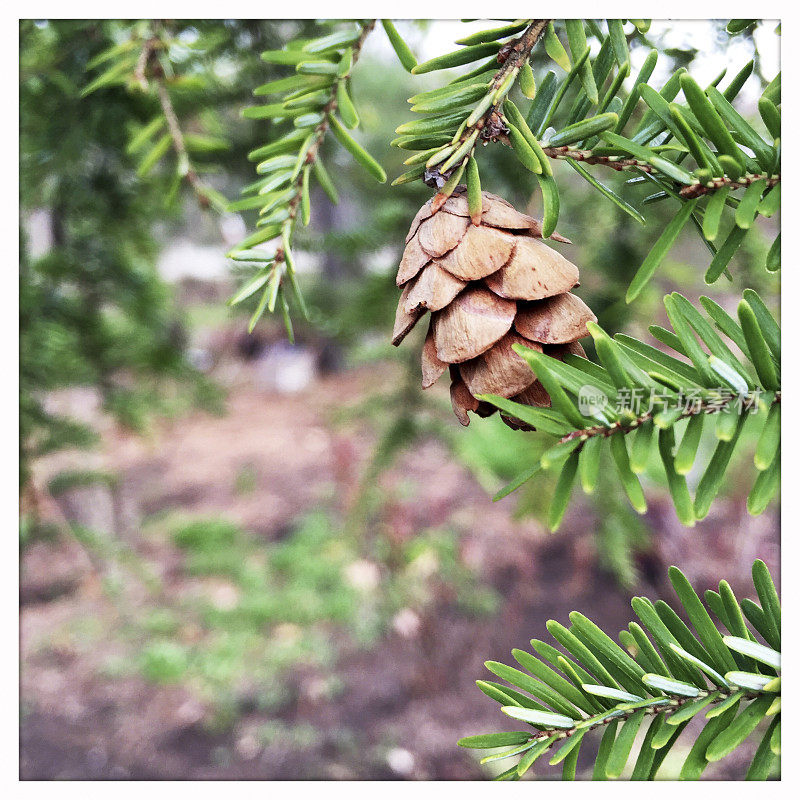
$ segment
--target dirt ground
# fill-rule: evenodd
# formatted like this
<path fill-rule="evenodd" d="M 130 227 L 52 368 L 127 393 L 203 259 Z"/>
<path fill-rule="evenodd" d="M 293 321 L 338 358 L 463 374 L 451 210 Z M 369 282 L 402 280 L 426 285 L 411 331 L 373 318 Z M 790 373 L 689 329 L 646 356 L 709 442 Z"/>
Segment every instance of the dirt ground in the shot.
<path fill-rule="evenodd" d="M 524 647 L 531 637 L 544 637 L 547 618 L 565 619 L 571 609 L 582 609 L 611 633 L 623 628 L 630 618 L 629 596 L 596 563 L 593 539 L 582 503 L 573 503 L 561 531 L 552 537 L 533 520 L 513 520 L 514 499 L 497 504 L 441 444 L 432 441 L 403 456 L 384 479 L 387 485 L 412 479 L 415 493 L 393 510 L 395 524 L 412 529 L 451 522 L 461 529 L 461 555 L 502 597 L 495 618 L 477 620 L 462 613 L 446 595 L 412 632 L 391 630 L 370 650 L 344 641 L 337 669 L 343 688 L 334 698 L 319 697 L 302 672 L 286 679 L 297 684 L 293 701 L 276 714 L 245 708 L 230 729 L 217 733 L 205 727 L 203 705 L 186 687 L 154 685 L 141 678 L 107 676 L 100 667 L 113 642 L 82 648 L 60 638 L 65 624 L 81 615 L 114 621 L 116 612 L 91 561 L 75 541 L 62 537 L 26 548 L 21 568 L 21 777 L 25 779 L 406 779 L 468 780 L 488 777 L 473 753 L 454 746 L 460 736 L 504 728 L 498 706 L 475 689 L 474 679 L 489 677 L 482 663 L 487 657 L 509 662 L 511 647 Z M 264 389 L 242 372 L 232 381 L 227 414 L 220 418 L 199 412 L 165 423 L 144 440 L 108 427 L 97 463 L 121 476 L 116 505 L 91 504 L 89 513 L 61 503 L 61 514 L 105 514 L 133 548 L 151 547 L 138 536 L 137 521 L 177 506 L 193 514 L 224 514 L 270 542 L 280 539 L 293 519 L 333 497 L 343 505 L 352 496 L 374 440 L 364 429 L 334 425 L 333 410 L 377 388 L 392 373 L 363 369 L 320 379 L 298 395 L 280 395 Z M 707 520 L 688 532 L 679 526 L 668 503 L 655 501 L 648 516 L 657 546 L 640 565 L 644 578 L 636 593 L 665 596 L 664 567 L 677 561 L 703 589 L 724 574 L 742 596 L 748 584 L 747 565 L 758 555 L 777 571 L 777 518 L 749 519 L 741 501 L 717 507 Z M 266 723 L 318 731 L 312 742 L 276 739 L 264 745 L 254 732 Z M 151 552 L 168 589 L 180 592 L 179 553 Z M 237 494 L 233 477 L 245 467 L 257 474 L 256 491 Z M 708 775 L 720 777 L 738 766 L 729 759 Z M 544 767 L 538 776 L 555 777 L 557 771 Z"/>

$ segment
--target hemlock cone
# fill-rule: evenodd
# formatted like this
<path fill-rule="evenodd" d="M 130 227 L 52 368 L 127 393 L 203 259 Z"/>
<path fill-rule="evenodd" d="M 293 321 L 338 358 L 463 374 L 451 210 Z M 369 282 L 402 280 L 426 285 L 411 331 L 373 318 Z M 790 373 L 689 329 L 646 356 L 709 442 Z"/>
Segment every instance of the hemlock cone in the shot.
<path fill-rule="evenodd" d="M 586 304 L 569 290 L 578 285 L 578 268 L 543 242 L 541 222 L 514 209 L 505 199 L 483 191 L 480 225 L 471 224 L 465 186 L 459 186 L 438 212 L 432 213 L 429 200 L 414 217 L 396 279 L 402 291 L 396 314 L 392 343 L 398 345 L 428 310 L 432 314 L 421 357 L 423 389 L 432 386 L 449 367 L 453 410 L 462 425 L 469 425 L 468 410 L 487 417 L 497 410 L 475 396 L 492 393 L 527 405 L 550 406 L 550 398 L 525 361 L 512 349 L 515 343 L 558 357 L 568 352 L 586 355 L 577 340 L 588 335 L 587 322 L 597 320 Z M 513 428 L 530 428 L 501 414 L 505 422 Z M 570 241 L 555 233 L 553 240 Z"/>

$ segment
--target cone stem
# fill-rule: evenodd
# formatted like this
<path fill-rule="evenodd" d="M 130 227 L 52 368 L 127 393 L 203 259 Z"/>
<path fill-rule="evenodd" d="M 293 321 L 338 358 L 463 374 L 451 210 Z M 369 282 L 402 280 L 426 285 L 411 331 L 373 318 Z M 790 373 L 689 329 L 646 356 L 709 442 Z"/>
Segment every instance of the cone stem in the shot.
<path fill-rule="evenodd" d="M 460 153 L 458 163 L 453 163 L 450 168 L 455 173 L 465 164 L 467 159 L 474 156 L 475 145 L 478 139 L 495 140 L 507 131 L 500 121 L 499 108 L 519 75 L 521 68 L 528 60 L 535 45 L 551 20 L 534 20 L 517 39 L 507 43 L 497 55 L 506 57 L 500 69 L 496 72 L 486 95 L 480 106 L 488 102 L 486 109 L 473 124 L 466 125 L 457 140 L 451 144 L 458 146 L 456 152 Z M 446 192 L 443 186 L 436 196 L 435 202 L 439 208 L 453 191 Z M 466 152 L 462 152 L 461 147 L 471 140 L 473 144 Z M 466 121 L 471 122 L 472 117 Z"/>

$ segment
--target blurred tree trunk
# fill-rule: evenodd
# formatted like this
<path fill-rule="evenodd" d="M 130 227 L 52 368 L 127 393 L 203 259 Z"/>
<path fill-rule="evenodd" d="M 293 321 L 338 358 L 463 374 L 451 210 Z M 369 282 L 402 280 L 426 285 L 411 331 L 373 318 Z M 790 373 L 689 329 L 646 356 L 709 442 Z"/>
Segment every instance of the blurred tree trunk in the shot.
<path fill-rule="evenodd" d="M 342 347 L 331 337 L 319 332 L 318 346 L 319 350 L 319 368 L 322 375 L 339 372 L 342 367 L 343 359 Z M 317 192 L 314 201 L 315 224 L 321 235 L 325 235 L 336 228 L 341 221 L 339 210 L 323 192 Z M 344 261 L 333 248 L 327 248 L 324 255 L 321 273 L 324 281 L 334 287 L 352 275 L 353 265 L 348 269 Z"/>

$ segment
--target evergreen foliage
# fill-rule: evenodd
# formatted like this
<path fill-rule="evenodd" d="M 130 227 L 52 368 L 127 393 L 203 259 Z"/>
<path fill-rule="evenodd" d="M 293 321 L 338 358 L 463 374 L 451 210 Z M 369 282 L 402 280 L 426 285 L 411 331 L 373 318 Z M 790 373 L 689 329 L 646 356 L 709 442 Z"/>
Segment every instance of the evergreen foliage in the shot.
<path fill-rule="evenodd" d="M 749 780 L 764 780 L 772 775 L 780 756 L 781 705 L 780 604 L 770 574 L 762 561 L 755 562 L 751 573 L 760 605 L 750 600 L 738 601 L 726 581 L 720 581 L 719 590 L 705 592 L 705 606 L 683 573 L 673 566 L 668 573 L 679 602 L 675 605 L 636 596 L 631 603 L 637 619 L 618 635 L 619 644 L 581 613 L 572 612 L 569 627 L 551 619 L 546 626 L 559 648 L 538 639 L 531 639 L 531 650 L 512 650 L 517 667 L 487 660 L 486 668 L 504 682 L 477 680 L 480 691 L 499 703 L 505 716 L 527 725 L 525 729 L 463 737 L 457 744 L 465 748 L 493 750 L 480 763 L 516 758 L 516 763 L 499 774 L 495 780 L 519 780 L 547 753 L 551 765 L 561 764 L 564 781 L 576 778 L 582 741 L 602 733 L 591 771 L 594 781 L 627 777 L 633 780 L 654 780 L 668 753 L 690 743 L 679 772 L 682 780 L 698 780 L 709 764 L 725 758 L 755 733 L 761 741 L 744 777 Z"/>
<path fill-rule="evenodd" d="M 267 63 L 294 68 L 295 74 L 273 80 L 256 88 L 254 95 L 273 98 L 271 102 L 244 109 L 244 117 L 257 120 L 271 120 L 279 132 L 274 139 L 249 153 L 248 158 L 257 162 L 256 171 L 261 177 L 243 189 L 244 198 L 229 205 L 230 210 L 260 209 L 257 229 L 228 254 L 233 260 L 254 266 L 255 271 L 231 300 L 234 305 L 261 291 L 261 298 L 249 322 L 251 331 L 266 309 L 273 313 L 280 303 L 290 340 L 293 336 L 289 301 L 292 297 L 304 316 L 308 317 L 305 301 L 297 283 L 292 250 L 292 240 L 297 219 L 305 226 L 310 222 L 312 177 L 334 204 L 338 202 L 338 193 L 322 160 L 320 149 L 329 130 L 342 147 L 379 182 L 387 180 L 383 169 L 348 131 L 359 127 L 359 117 L 350 95 L 349 79 L 365 38 L 374 27 L 374 19 L 347 26 L 314 38 L 294 38 L 282 49 L 264 51 L 260 56 Z M 279 237 L 280 242 L 272 253 L 257 246 Z"/>
<path fill-rule="evenodd" d="M 180 319 L 173 310 L 169 291 L 153 270 L 157 246 L 151 232 L 153 221 L 164 213 L 162 184 L 140 185 L 134 180 L 126 147 L 126 129 L 140 123 L 141 109 L 123 94 L 109 89 L 100 102 L 80 98 L 88 65 L 103 48 L 111 23 L 87 23 L 64 20 L 40 25 L 26 20 L 21 24 L 22 56 L 20 67 L 20 167 L 21 207 L 24 213 L 43 208 L 50 210 L 51 246 L 42 255 L 32 255 L 25 237 L 21 243 L 20 278 L 20 445 L 21 487 L 27 485 L 31 459 L 55 450 L 92 444 L 96 438 L 91 428 L 75 418 L 56 412 L 44 401 L 47 392 L 78 385 L 97 386 L 106 409 L 127 425 L 139 428 L 165 395 L 166 388 L 177 384 L 210 405 L 219 403 L 216 390 L 184 360 Z"/>
<path fill-rule="evenodd" d="M 629 33 L 621 20 L 563 22 L 569 53 L 560 38 L 561 20 L 517 20 L 459 40 L 459 49 L 419 65 L 389 20 L 382 24 L 403 66 L 415 75 L 465 66 L 472 69 L 437 88 L 410 97 L 411 110 L 421 116 L 400 125 L 392 145 L 413 152 L 404 162 L 412 168 L 392 181 L 395 185 L 421 179 L 438 190 L 434 204 L 439 207 L 463 179 L 475 203 L 480 203 L 480 176 L 476 146 L 499 141 L 511 146 L 522 165 L 536 175 L 544 199 L 544 235 L 554 233 L 560 210 L 559 192 L 550 161 L 565 160 L 598 192 L 642 224 L 645 216 L 591 173 L 586 164 L 639 173 L 629 182 L 656 190 L 642 200 L 645 205 L 673 198 L 680 205 L 630 284 L 626 297 L 629 302 L 640 293 L 690 219 L 712 254 L 705 278 L 709 284 L 727 272 L 727 267 L 757 216 L 773 216 L 780 204 L 780 74 L 767 86 L 758 104 L 766 131 L 758 132 L 732 105 L 755 65 L 749 61 L 720 89 L 725 72 L 703 90 L 681 66 L 658 92 L 648 84 L 660 54 L 651 48 L 629 92 L 624 87 L 630 72 L 632 42 L 645 43 L 648 22 L 637 20 Z M 331 179 L 318 157 L 319 145 L 329 129 L 358 162 L 379 181 L 386 179 L 384 170 L 345 129 L 357 127 L 359 121 L 348 83 L 365 36 L 374 28 L 374 21 L 363 21 L 311 39 L 292 39 L 284 49 L 263 52 L 264 61 L 294 67 L 295 73 L 260 86 L 255 94 L 274 96 L 273 102 L 245 110 L 246 117 L 273 120 L 275 136 L 251 154 L 261 177 L 232 208 L 260 208 L 259 228 L 230 253 L 234 259 L 260 265 L 235 298 L 236 303 L 261 290 L 263 298 L 253 324 L 265 308 L 276 309 L 284 276 L 296 287 L 289 246 L 297 214 L 306 224 L 309 210 L 308 186 L 312 173 L 333 200 L 336 196 Z M 553 65 L 537 85 L 529 60 L 540 39 Z M 765 264 L 772 271 L 780 266 L 779 238 Z M 278 237 L 282 240 L 273 255 L 256 246 Z M 518 82 L 522 109 L 509 96 Z M 682 90 L 686 103 L 673 102 Z M 591 41 L 600 46 L 593 59 Z"/>
<path fill-rule="evenodd" d="M 780 203 L 780 75 L 765 88 L 758 106 L 766 129 L 759 133 L 732 105 L 754 67 L 749 61 L 719 91 L 724 72 L 703 90 L 681 66 L 658 92 L 649 83 L 660 53 L 651 48 L 629 92 L 623 86 L 630 73 L 630 47 L 632 40 L 643 40 L 648 25 L 641 21 L 627 34 L 622 20 L 563 21 L 569 55 L 552 20 L 518 20 L 508 26 L 460 40 L 461 49 L 414 67 L 414 74 L 481 62 L 470 72 L 441 87 L 410 98 L 412 111 L 426 116 L 401 125 L 393 145 L 415 151 L 405 162 L 414 167 L 394 181 L 398 183 L 421 178 L 438 188 L 442 203 L 464 176 L 479 197 L 478 144 L 499 140 L 511 145 L 521 164 L 537 176 L 543 197 L 545 236 L 554 232 L 560 209 L 558 186 L 549 161 L 565 160 L 598 192 L 642 224 L 643 214 L 591 174 L 586 164 L 639 173 L 629 182 L 657 190 L 642 201 L 647 204 L 673 198 L 680 206 L 629 285 L 626 299 L 630 303 L 642 290 L 690 219 L 701 235 L 713 257 L 705 275 L 708 284 L 720 278 L 757 216 L 773 216 Z M 548 70 L 538 88 L 528 60 L 539 38 L 557 70 Z M 517 80 L 521 84 L 521 109 L 508 96 Z M 779 244 L 768 258 L 767 269 L 778 269 Z M 730 209 L 731 225 L 721 223 L 725 208 Z M 589 42 L 593 40 L 600 46 L 594 59 Z M 681 90 L 686 103 L 673 102 Z M 644 115 L 634 113 L 644 105 Z"/>
<path fill-rule="evenodd" d="M 639 172 L 630 182 L 658 188 L 644 204 L 672 198 L 680 205 L 635 274 L 625 296 L 628 303 L 642 291 L 690 219 L 713 255 L 704 279 L 715 282 L 724 272 L 758 215 L 772 216 L 780 205 L 780 75 L 766 87 L 758 104 L 768 134 L 762 136 L 731 105 L 754 68 L 751 60 L 719 91 L 724 73 L 703 91 L 681 66 L 658 92 L 648 84 L 659 55 L 651 49 L 629 94 L 622 85 L 630 70 L 630 42 L 647 32 L 647 22 L 638 21 L 627 35 L 622 20 L 592 21 L 567 20 L 564 24 L 570 56 L 563 45 L 552 20 L 519 20 L 458 42 L 462 49 L 414 67 L 412 73 L 428 72 L 480 61 L 492 47 L 497 55 L 450 84 L 410 98 L 413 111 L 426 116 L 400 126 L 394 145 L 418 151 L 405 162 L 415 166 L 395 183 L 421 178 L 439 188 L 433 206 L 444 202 L 464 176 L 473 202 L 481 204 L 477 144 L 500 140 L 510 143 L 521 164 L 536 175 L 542 191 L 545 235 L 554 233 L 561 203 L 549 160 L 564 159 L 597 191 L 642 224 L 646 217 L 591 174 L 585 164 Z M 780 332 L 759 296 L 750 291 L 739 307 L 739 324 L 711 299 L 703 299 L 710 321 L 678 293 L 664 300 L 674 332 L 651 326 L 653 335 L 690 361 L 690 365 L 625 335 L 610 337 L 598 327 L 591 328 L 600 364 L 569 354 L 563 364 L 548 355 L 519 350 L 552 398 L 552 409 L 532 409 L 499 397 L 483 396 L 505 412 L 560 440 L 497 497 L 502 497 L 543 468 L 560 472 L 548 522 L 553 530 L 560 524 L 580 462 L 583 488 L 592 493 L 603 440 L 607 440 L 623 487 L 634 508 L 643 514 L 647 507 L 638 479 L 655 434 L 679 520 L 689 526 L 706 515 L 721 485 L 748 411 L 761 409 L 765 425 L 756 465 L 759 474 L 748 499 L 750 513 L 761 514 L 779 487 L 778 430 L 780 409 Z M 705 418 L 715 413 L 718 444 L 703 473 L 693 501 L 684 478 L 693 465 Z M 611 403 L 650 396 L 646 412 L 600 408 L 587 415 L 575 407 L 574 398 L 593 386 Z M 548 55 L 565 75 L 560 79 L 550 70 L 537 91 L 528 60 L 540 37 Z M 520 109 L 507 95 L 518 78 L 527 104 Z M 779 234 L 766 261 L 769 270 L 779 267 Z M 673 425 L 685 418 L 691 419 L 677 450 Z M 718 248 L 725 209 L 730 208 L 731 226 Z M 632 456 L 617 434 L 635 431 Z M 714 329 L 719 329 L 745 356 L 740 358 Z M 590 38 L 600 45 L 592 60 Z M 636 120 L 634 112 L 643 104 L 645 113 Z M 687 103 L 673 103 L 681 90 Z"/>
<path fill-rule="evenodd" d="M 381 25 L 403 68 L 413 75 L 447 73 L 443 84 L 408 98 L 414 118 L 398 126 L 392 145 L 411 153 L 395 185 L 421 180 L 438 190 L 431 206 L 438 209 L 461 182 L 466 182 L 471 216 L 478 217 L 481 203 L 480 144 L 508 145 L 518 160 L 537 179 L 542 196 L 544 236 L 554 234 L 562 203 L 552 161 L 565 161 L 603 198 L 641 224 L 654 203 L 672 203 L 674 210 L 626 288 L 628 303 L 642 292 L 686 226 L 695 229 L 711 255 L 704 279 L 710 284 L 722 277 L 759 217 L 772 217 L 780 208 L 780 74 L 767 84 L 758 103 L 760 124 L 746 120 L 734 105 L 754 69 L 754 60 L 701 88 L 680 62 L 660 89 L 650 85 L 660 54 L 648 38 L 648 20 L 547 20 L 517 19 L 459 38 L 456 50 L 419 63 L 390 20 Z M 592 327 L 597 362 L 571 355 L 562 363 L 544 354 L 520 351 L 552 398 L 550 409 L 528 408 L 490 395 L 483 399 L 558 441 L 497 496 L 502 497 L 544 469 L 559 475 L 548 522 L 557 529 L 577 477 L 588 494 L 594 491 L 601 457 L 609 450 L 621 485 L 635 511 L 643 513 L 647 506 L 639 480 L 652 444 L 657 447 L 678 517 L 687 526 L 707 515 L 746 424 L 761 425 L 748 511 L 760 514 L 779 487 L 780 331 L 763 300 L 747 289 L 734 319 L 711 298 L 701 298 L 705 314 L 677 293 L 663 299 L 672 330 L 651 326 L 653 336 L 675 352 L 674 356 L 622 333 L 612 337 L 599 327 Z M 351 133 L 360 121 L 350 82 L 365 40 L 376 29 L 376 20 L 331 20 L 298 27 L 294 37 L 260 54 L 278 75 L 253 91 L 268 102 L 244 109 L 244 117 L 269 126 L 267 142 L 249 153 L 259 176 L 228 209 L 259 211 L 256 230 L 229 254 L 246 276 L 232 304 L 259 297 L 250 321 L 251 331 L 265 311 L 281 310 L 291 338 L 291 304 L 307 316 L 306 304 L 296 278 L 292 250 L 297 220 L 309 224 L 313 182 L 336 203 L 337 189 L 321 157 L 326 139 L 334 138 L 371 177 L 384 182 L 385 170 Z M 155 113 L 136 128 L 127 150 L 139 155 L 138 172 L 143 175 L 173 150 L 173 183 L 188 180 L 203 202 L 223 206 L 222 199 L 200 182 L 191 158 L 191 139 L 183 134 L 170 97 L 186 82 L 203 82 L 219 41 L 203 27 L 193 41 L 182 27 L 140 21 L 88 64 L 97 73 L 83 94 L 121 83 L 148 96 Z M 603 184 L 593 172 L 600 169 L 630 172 L 629 191 L 644 185 L 651 193 L 638 203 Z M 728 35 L 750 35 L 758 20 L 731 20 Z M 766 256 L 767 271 L 780 267 L 780 234 Z M 709 454 L 702 445 L 703 430 L 713 427 L 717 444 Z M 693 498 L 685 478 L 692 468 L 702 472 Z M 632 82 L 633 49 L 647 51 Z M 586 410 L 587 390 L 603 402 Z"/>
<path fill-rule="evenodd" d="M 479 144 L 503 143 L 538 181 L 542 196 L 544 236 L 553 236 L 562 208 L 552 161 L 565 161 L 592 189 L 638 223 L 645 224 L 652 205 L 666 202 L 674 210 L 626 288 L 627 303 L 641 294 L 685 228 L 694 228 L 710 254 L 704 277 L 708 285 L 729 274 L 729 265 L 760 217 L 773 217 L 780 208 L 780 74 L 767 84 L 758 103 L 761 123 L 748 122 L 734 106 L 754 67 L 753 60 L 702 88 L 681 64 L 659 89 L 650 84 L 660 53 L 648 40 L 648 20 L 539 20 L 519 18 L 457 40 L 458 50 L 419 63 L 390 20 L 381 23 L 403 67 L 414 76 L 462 67 L 464 72 L 408 99 L 414 117 L 398 127 L 392 145 L 410 153 L 393 186 L 422 181 L 437 191 L 430 208 L 438 211 L 459 184 L 466 183 L 471 218 L 481 218 L 481 190 L 489 188 L 480 168 Z M 708 515 L 745 426 L 759 426 L 748 511 L 760 515 L 778 492 L 780 476 L 780 329 L 759 294 L 747 288 L 733 317 L 711 298 L 701 297 L 702 311 L 677 292 L 663 298 L 671 330 L 654 324 L 649 330 L 672 354 L 622 333 L 611 336 L 598 325 L 590 325 L 597 361 L 570 354 L 563 361 L 516 346 L 552 399 L 551 408 L 535 408 L 494 396 L 480 397 L 556 441 L 497 496 L 503 497 L 542 471 L 558 476 L 548 520 L 552 529 L 559 527 L 577 478 L 588 495 L 596 491 L 608 453 L 630 505 L 641 515 L 647 503 L 638 477 L 657 450 L 678 518 L 687 527 Z M 575 660 L 536 639 L 533 647 L 562 674 L 530 654 L 515 650 L 517 661 L 535 677 L 489 661 L 490 669 L 533 697 L 501 684 L 478 682 L 483 691 L 502 703 L 504 712 L 539 731 L 470 737 L 459 743 L 470 747 L 512 746 L 486 760 L 520 756 L 518 765 L 501 774 L 500 779 L 518 779 L 549 747 L 560 744 L 550 763 L 562 763 L 565 778 L 575 777 L 581 741 L 595 727 L 605 728 L 594 770 L 595 779 L 622 776 L 638 731 L 650 721 L 631 775 L 635 779 L 653 778 L 670 748 L 695 714 L 709 717 L 685 761 L 681 777 L 692 778 L 737 747 L 765 717 L 773 717 L 746 777 L 768 778 L 780 749 L 777 600 L 762 563 L 757 561 L 753 574 L 764 608 L 736 602 L 725 583 L 706 600 L 730 635 L 723 637 L 682 574 L 673 568 L 671 578 L 697 637 L 668 605 L 635 599 L 633 608 L 642 621 L 621 634 L 622 649 L 579 614 L 568 629 L 551 622 L 550 630 Z M 297 215 L 307 224 L 310 175 L 335 199 L 329 174 L 319 169 L 318 148 L 328 129 L 372 176 L 383 181 L 384 171 L 344 128 L 356 128 L 358 115 L 347 85 L 362 42 L 375 25 L 372 20 L 327 29 L 322 37 L 289 41 L 284 49 L 264 53 L 265 60 L 294 67 L 295 73 L 260 88 L 279 97 L 248 114 L 273 120 L 274 137 L 251 155 L 263 176 L 233 208 L 261 208 L 259 227 L 232 255 L 255 270 L 233 302 L 262 292 L 251 324 L 280 301 L 290 329 L 284 284 L 289 280 L 299 307 L 304 307 L 293 273 L 290 245 Z M 631 172 L 625 196 L 600 181 L 593 168 Z M 776 235 L 765 262 L 768 273 L 780 268 L 780 235 Z M 731 37 L 751 31 L 757 20 L 731 20 L 726 29 Z M 631 84 L 632 48 L 649 49 Z M 631 574 L 626 541 L 613 568 Z M 692 468 L 700 473 L 693 497 L 686 479 Z M 548 61 L 543 75 L 533 71 L 543 48 Z M 638 186 L 650 192 L 639 202 L 629 196 Z M 767 644 L 756 643 L 745 616 Z M 280 241 L 272 251 L 257 247 L 272 240 Z"/>
<path fill-rule="evenodd" d="M 504 412 L 558 439 L 556 443 L 496 496 L 499 500 L 544 469 L 561 473 L 548 521 L 553 531 L 559 526 L 577 475 L 586 494 L 595 492 L 603 450 L 609 449 L 621 484 L 633 508 L 641 515 L 648 509 L 638 477 L 647 468 L 651 448 L 657 445 L 676 512 L 682 524 L 690 526 L 706 516 L 724 481 L 725 473 L 748 418 L 761 427 L 755 457 L 756 477 L 746 505 L 753 515 L 761 514 L 778 491 L 780 480 L 780 329 L 757 293 L 747 289 L 738 309 L 738 322 L 710 298 L 702 297 L 705 316 L 677 291 L 663 299 L 673 330 L 650 325 L 652 335 L 690 363 L 622 333 L 611 337 L 597 325 L 589 324 L 600 364 L 570 353 L 561 360 L 515 345 L 550 395 L 552 408 L 533 408 L 493 395 L 480 396 Z M 717 443 L 703 467 L 693 500 L 685 478 L 695 465 L 703 429 L 713 427 Z M 675 430 L 684 427 L 679 442 Z"/>
<path fill-rule="evenodd" d="M 191 21 L 175 22 L 140 20 L 131 24 L 109 23 L 105 39 L 111 43 L 91 58 L 85 67 L 93 77 L 82 89 L 81 97 L 86 98 L 101 90 L 123 89 L 142 116 L 129 126 L 125 152 L 134 163 L 137 177 L 143 180 L 168 163 L 162 174 L 166 181 L 165 205 L 173 205 L 184 183 L 194 191 L 201 206 L 224 212 L 227 206 L 225 197 L 200 176 L 204 172 L 212 172 L 220 155 L 232 147 L 217 106 L 224 98 L 226 86 L 219 75 L 219 66 L 236 46 L 238 37 L 253 32 L 232 26 L 205 25 Z M 191 123 L 182 117 L 184 110 L 191 113 Z M 246 73 L 246 64 L 241 64 L 242 73 Z"/>

